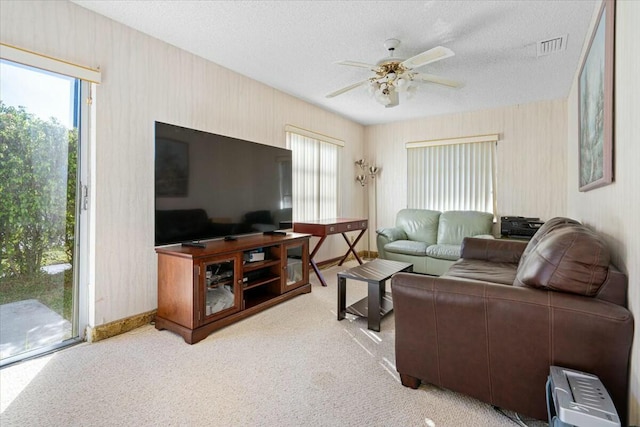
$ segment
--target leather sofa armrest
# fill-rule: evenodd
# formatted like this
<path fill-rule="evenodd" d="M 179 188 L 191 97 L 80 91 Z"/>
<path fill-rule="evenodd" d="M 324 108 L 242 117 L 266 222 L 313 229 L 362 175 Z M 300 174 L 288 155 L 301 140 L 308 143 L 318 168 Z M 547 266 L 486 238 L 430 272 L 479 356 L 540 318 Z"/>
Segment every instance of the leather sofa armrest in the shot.
<path fill-rule="evenodd" d="M 432 384 L 466 394 L 492 404 L 541 419 L 546 418 L 545 384 L 550 364 L 588 371 L 600 377 L 610 393 L 623 420 L 626 416 L 629 360 L 634 327 L 632 314 L 623 307 L 593 298 L 558 292 L 445 277 L 434 277 L 398 272 L 391 281 L 396 330 L 395 343 L 396 367 L 401 376 Z"/>
<path fill-rule="evenodd" d="M 484 260 L 491 262 L 499 262 L 518 263 L 523 252 L 527 245 L 526 241 L 520 241 L 496 239 L 474 238 L 467 237 L 463 240 L 461 250 L 461 258 Z"/>
<path fill-rule="evenodd" d="M 386 251 L 384 249 L 385 245 L 396 240 L 407 240 L 408 237 L 402 228 L 398 227 L 393 227 L 391 228 L 382 228 L 377 230 L 376 243 L 379 258 L 386 259 L 387 257 Z"/>
<path fill-rule="evenodd" d="M 376 233 L 381 236 L 387 239 L 387 243 L 392 242 L 396 240 L 407 240 L 407 236 L 404 230 L 398 227 L 393 227 L 391 228 L 382 228 L 377 230 Z"/>

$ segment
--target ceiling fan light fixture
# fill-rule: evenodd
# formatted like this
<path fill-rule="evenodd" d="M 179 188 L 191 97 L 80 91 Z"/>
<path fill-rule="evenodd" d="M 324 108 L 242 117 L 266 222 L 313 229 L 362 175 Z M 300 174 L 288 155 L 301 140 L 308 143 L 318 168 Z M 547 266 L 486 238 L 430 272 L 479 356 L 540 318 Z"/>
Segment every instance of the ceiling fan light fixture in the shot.
<path fill-rule="evenodd" d="M 376 101 L 385 106 L 390 104 L 391 103 L 391 99 L 389 95 L 390 92 L 388 88 L 384 88 L 380 87 L 375 93 L 374 97 Z"/>
<path fill-rule="evenodd" d="M 396 80 L 395 83 L 396 90 L 399 92 L 404 92 L 408 90 L 410 86 L 410 80 L 403 76 L 402 76 Z"/>
<path fill-rule="evenodd" d="M 374 96 L 376 92 L 379 88 L 379 84 L 375 81 L 371 81 L 367 88 L 367 90 L 370 96 Z"/>
<path fill-rule="evenodd" d="M 341 61 L 337 64 L 368 68 L 376 74 L 366 80 L 351 85 L 329 94 L 327 98 L 331 98 L 351 90 L 362 85 L 367 87 L 368 93 L 379 103 L 388 108 L 399 105 L 399 94 L 404 92 L 409 100 L 415 93 L 417 88 L 415 82 L 425 82 L 460 88 L 461 83 L 435 76 L 416 72 L 415 68 L 453 56 L 454 54 L 450 49 L 440 46 L 428 50 L 405 60 L 395 57 L 394 52 L 400 43 L 398 39 L 389 39 L 384 42 L 390 56 L 379 61 L 375 65 L 354 61 Z"/>

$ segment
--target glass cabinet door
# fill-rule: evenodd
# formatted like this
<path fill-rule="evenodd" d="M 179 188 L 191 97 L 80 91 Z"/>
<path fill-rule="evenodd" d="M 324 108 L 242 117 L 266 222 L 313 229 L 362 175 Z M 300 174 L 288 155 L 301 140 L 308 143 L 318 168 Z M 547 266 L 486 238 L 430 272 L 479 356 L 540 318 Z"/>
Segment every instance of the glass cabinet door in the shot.
<path fill-rule="evenodd" d="M 285 273 L 282 280 L 283 286 L 282 292 L 286 292 L 306 284 L 309 282 L 308 271 L 309 260 L 308 245 L 308 241 L 301 243 L 294 243 L 287 245 L 283 245 L 283 249 L 285 253 L 285 257 L 283 258 L 285 261 L 284 267 Z"/>
<path fill-rule="evenodd" d="M 208 260 L 203 263 L 203 267 L 204 273 L 201 278 L 204 290 L 203 306 L 202 311 L 203 316 L 200 316 L 204 323 L 215 320 L 238 311 L 241 309 L 240 284 L 242 279 L 238 277 L 239 267 L 239 256 L 233 256 L 227 258 Z"/>

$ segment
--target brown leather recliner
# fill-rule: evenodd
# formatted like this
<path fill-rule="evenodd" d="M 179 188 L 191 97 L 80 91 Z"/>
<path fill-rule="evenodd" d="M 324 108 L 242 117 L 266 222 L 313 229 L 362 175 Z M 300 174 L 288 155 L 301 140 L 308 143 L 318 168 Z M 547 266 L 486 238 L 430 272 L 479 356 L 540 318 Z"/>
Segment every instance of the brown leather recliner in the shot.
<path fill-rule="evenodd" d="M 634 326 L 632 314 L 626 307 L 627 278 L 610 264 L 608 247 L 598 235 L 575 221 L 564 218 L 555 218 L 544 224 L 529 243 L 525 242 L 467 238 L 463 243 L 461 258 L 441 278 L 405 273 L 396 274 L 391 281 L 396 325 L 396 367 L 405 386 L 416 388 L 423 382 L 460 392 L 491 404 L 542 420 L 547 419 L 545 385 L 551 364 L 597 374 L 612 397 L 621 420 L 627 420 L 629 365 Z"/>

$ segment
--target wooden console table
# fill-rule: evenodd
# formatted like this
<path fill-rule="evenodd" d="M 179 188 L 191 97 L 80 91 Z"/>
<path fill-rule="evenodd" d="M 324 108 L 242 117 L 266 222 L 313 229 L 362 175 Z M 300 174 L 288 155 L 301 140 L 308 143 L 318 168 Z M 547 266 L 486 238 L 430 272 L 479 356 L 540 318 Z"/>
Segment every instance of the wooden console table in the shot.
<path fill-rule="evenodd" d="M 156 248 L 158 259 L 158 306 L 155 322 L 156 329 L 166 329 L 181 335 L 187 343 L 192 344 L 204 339 L 212 332 L 303 293 L 310 293 L 308 252 L 310 235 L 306 234 L 287 233 L 286 235 L 258 235 L 242 236 L 233 241 L 213 240 L 206 242 L 205 247 L 183 247 L 178 245 Z M 246 261 L 256 250 L 263 255 L 263 259 L 255 261 Z"/>
<path fill-rule="evenodd" d="M 310 234 L 320 238 L 310 255 L 310 263 L 313 269 L 323 286 L 327 286 L 326 282 L 318 268 L 314 258 L 327 236 L 340 233 L 343 237 L 348 246 L 348 250 L 337 265 L 342 265 L 350 253 L 354 255 L 359 264 L 364 264 L 355 250 L 355 247 L 368 228 L 368 219 L 331 218 L 333 219 L 327 219 L 304 222 L 295 222 L 293 228 L 294 232 Z M 354 231 L 361 230 L 356 239 L 351 243 L 346 235 L 347 232 Z"/>

